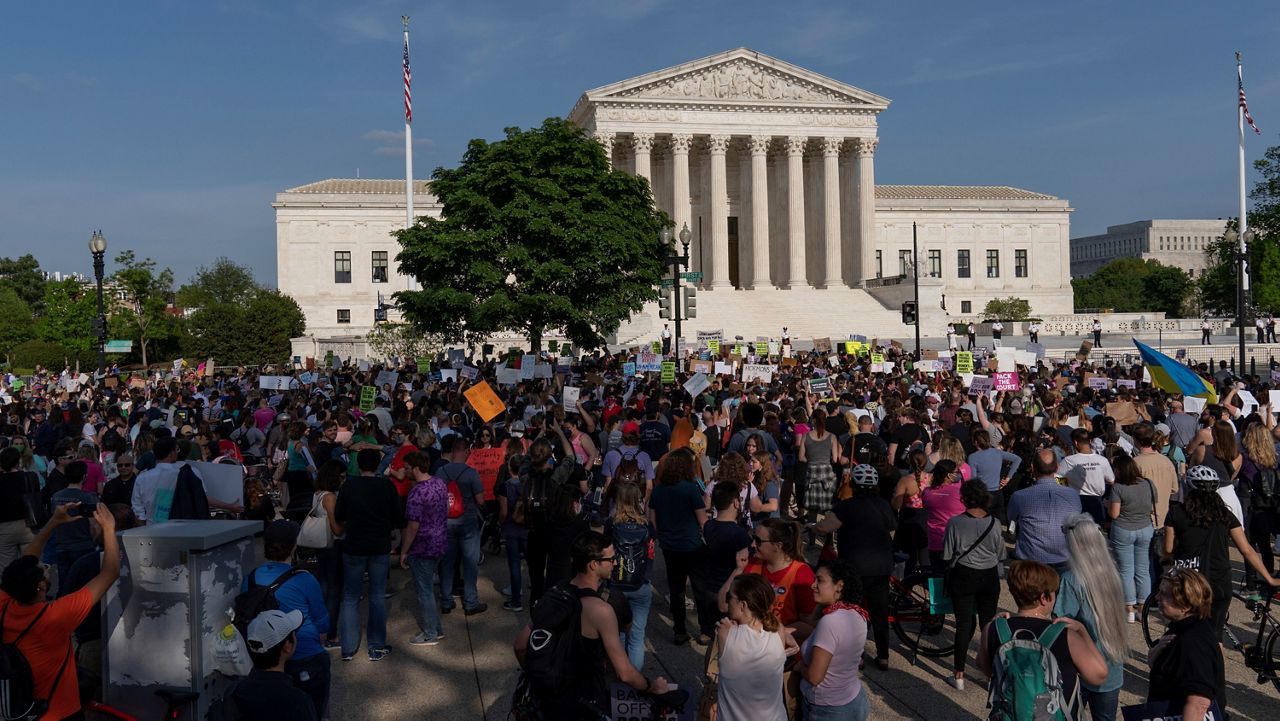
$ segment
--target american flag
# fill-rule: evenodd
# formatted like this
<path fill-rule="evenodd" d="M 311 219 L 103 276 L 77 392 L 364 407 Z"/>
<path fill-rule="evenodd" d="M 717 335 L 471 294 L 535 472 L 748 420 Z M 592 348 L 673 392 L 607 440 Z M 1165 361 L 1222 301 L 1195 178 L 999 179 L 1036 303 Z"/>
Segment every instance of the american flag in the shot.
<path fill-rule="evenodd" d="M 404 97 L 406 122 L 411 124 L 412 118 L 411 85 L 411 75 L 407 34 L 404 46 L 403 61 Z M 1242 91 L 1242 100 L 1243 98 L 1243 89 Z"/>
<path fill-rule="evenodd" d="M 1242 69 L 1238 66 L 1238 104 L 1243 113 L 1243 117 L 1248 124 L 1257 134 L 1261 134 L 1260 130 L 1257 126 L 1248 109 L 1245 91 L 1243 87 L 1242 74 Z"/>

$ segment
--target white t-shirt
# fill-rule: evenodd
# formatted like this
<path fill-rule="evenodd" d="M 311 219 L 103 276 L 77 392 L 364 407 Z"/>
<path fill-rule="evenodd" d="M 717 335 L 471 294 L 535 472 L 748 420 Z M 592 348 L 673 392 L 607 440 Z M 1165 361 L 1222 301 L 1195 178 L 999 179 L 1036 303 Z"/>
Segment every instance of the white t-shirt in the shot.
<path fill-rule="evenodd" d="M 1058 468 L 1058 475 L 1065 477 L 1071 487 L 1079 491 L 1082 496 L 1092 496 L 1101 497 L 1106 495 L 1107 483 L 1115 481 L 1114 473 L 1109 462 L 1104 456 L 1091 452 L 1089 453 L 1075 453 L 1063 459 Z"/>
<path fill-rule="evenodd" d="M 720 654 L 718 695 L 719 719 L 723 721 L 787 721 L 782 688 L 785 654 L 782 641 L 776 632 L 758 631 L 744 625 L 735 625 L 729 632 Z"/>

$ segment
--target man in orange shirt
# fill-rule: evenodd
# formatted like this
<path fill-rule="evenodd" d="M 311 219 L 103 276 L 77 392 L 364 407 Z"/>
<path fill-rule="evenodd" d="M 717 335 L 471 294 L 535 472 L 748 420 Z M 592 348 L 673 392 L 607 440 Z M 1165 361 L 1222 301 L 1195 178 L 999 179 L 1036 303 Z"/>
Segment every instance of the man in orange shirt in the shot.
<path fill-rule="evenodd" d="M 35 698 L 47 700 L 48 707 L 39 718 L 54 720 L 69 717 L 81 709 L 77 674 L 72 652 L 72 634 L 119 576 L 120 558 L 114 518 L 105 505 L 98 504 L 92 515 L 102 529 L 103 559 L 100 573 L 82 589 L 51 602 L 46 601 L 50 583 L 48 567 L 40 562 L 44 547 L 55 528 L 70 523 L 88 523 L 87 517 L 69 515 L 79 504 L 69 504 L 56 508 L 51 520 L 18 559 L 5 568 L 0 576 L 0 640 L 11 643 L 22 633 L 16 645 L 30 665 L 33 673 Z"/>

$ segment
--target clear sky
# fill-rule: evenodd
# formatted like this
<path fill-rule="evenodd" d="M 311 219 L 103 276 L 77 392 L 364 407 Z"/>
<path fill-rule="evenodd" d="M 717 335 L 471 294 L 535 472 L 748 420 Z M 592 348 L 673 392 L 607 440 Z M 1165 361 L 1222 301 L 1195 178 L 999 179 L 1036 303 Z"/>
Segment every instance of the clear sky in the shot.
<path fill-rule="evenodd" d="M 470 137 L 498 138 L 505 126 L 530 126 L 567 113 L 584 90 L 744 45 L 889 98 L 893 105 L 879 117 L 878 183 L 1001 184 L 1066 197 L 1074 208 L 1072 236 L 1102 232 L 1106 226 L 1148 218 L 1216 218 L 1236 215 L 1235 49 L 1243 51 L 1250 109 L 1264 134 L 1247 138 L 1248 158 L 1257 158 L 1280 134 L 1280 6 L 1264 2 L 1237 7 L 1177 0 L 1162 2 L 711 2 L 665 0 L 505 2 L 231 0 L 140 2 L 12 2 L 0 6 L 0 256 L 33 252 L 47 270 L 91 272 L 87 240 L 100 227 L 114 251 L 127 247 L 173 268 L 180 282 L 222 254 L 247 264 L 272 285 L 275 275 L 273 195 L 285 188 L 332 177 L 403 177 L 400 15 L 411 15 L 417 176 L 456 162 Z"/>

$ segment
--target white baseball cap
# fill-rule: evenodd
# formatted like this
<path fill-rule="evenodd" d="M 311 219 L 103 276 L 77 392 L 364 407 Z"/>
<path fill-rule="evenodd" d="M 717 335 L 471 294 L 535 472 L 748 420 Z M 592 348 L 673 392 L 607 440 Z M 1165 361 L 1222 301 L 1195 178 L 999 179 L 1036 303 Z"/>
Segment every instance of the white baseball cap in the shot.
<path fill-rule="evenodd" d="M 304 617 L 301 611 L 295 610 L 286 613 L 279 610 L 268 610 L 261 613 L 252 620 L 248 626 L 246 642 L 249 650 L 255 653 L 263 653 L 280 644 L 302 625 Z"/>

